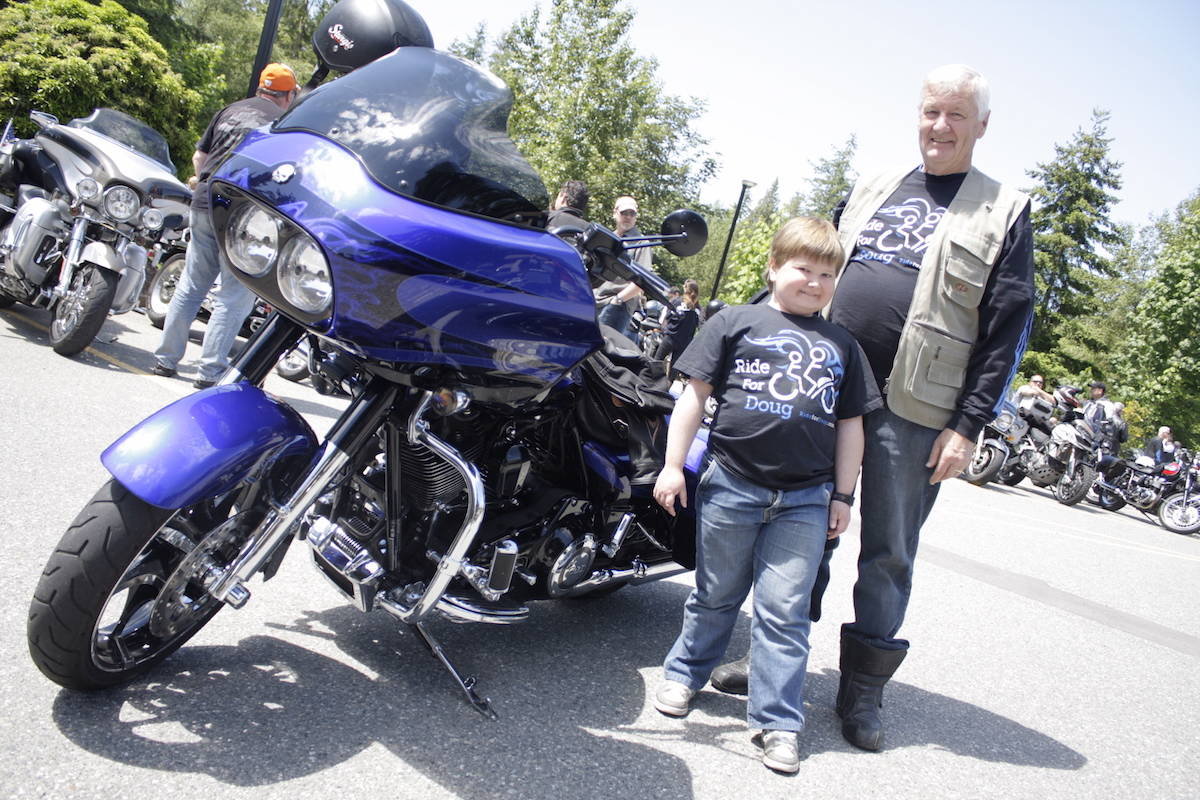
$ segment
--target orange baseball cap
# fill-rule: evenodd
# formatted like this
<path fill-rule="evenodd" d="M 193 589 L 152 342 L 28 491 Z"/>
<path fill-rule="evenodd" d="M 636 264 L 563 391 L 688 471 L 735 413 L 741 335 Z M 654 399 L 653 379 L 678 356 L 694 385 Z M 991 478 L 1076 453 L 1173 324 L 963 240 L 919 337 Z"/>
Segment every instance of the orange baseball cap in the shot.
<path fill-rule="evenodd" d="M 286 92 L 296 89 L 298 85 L 295 74 L 291 68 L 284 64 L 278 63 L 270 63 L 262 71 L 259 78 L 259 87 L 273 91 Z"/>

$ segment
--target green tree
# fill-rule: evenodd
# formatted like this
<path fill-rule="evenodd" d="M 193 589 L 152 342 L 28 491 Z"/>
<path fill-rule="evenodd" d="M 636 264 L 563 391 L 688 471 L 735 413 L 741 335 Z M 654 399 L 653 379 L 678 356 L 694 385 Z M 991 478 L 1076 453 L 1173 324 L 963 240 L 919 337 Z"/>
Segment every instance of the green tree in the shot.
<path fill-rule="evenodd" d="M 196 126 L 201 99 L 169 65 L 165 49 L 150 36 L 145 22 L 111 0 L 30 0 L 0 8 L 0 111 L 17 119 L 19 132 L 29 134 L 34 128 L 25 117 L 31 109 L 41 109 L 64 119 L 89 115 L 96 106 L 113 107 L 135 116 L 164 134 L 182 174 L 190 173 L 189 157 L 195 140 L 190 133 Z"/>
<path fill-rule="evenodd" d="M 1131 318 L 1130 337 L 1117 359 L 1117 371 L 1131 398 L 1143 406 L 1151 427 L 1166 423 L 1180 432 L 1186 431 L 1194 435 L 1200 431 L 1200 353 L 1200 190 L 1179 206 L 1172 218 L 1162 223 L 1162 248 L 1156 261 L 1154 275 L 1150 278 Z"/>
<path fill-rule="evenodd" d="M 1078 129 L 1069 144 L 1055 146 L 1055 159 L 1027 172 L 1037 183 L 1031 191 L 1035 207 L 1031 219 L 1035 237 L 1035 323 L 1031 344 L 1034 351 L 1051 351 L 1064 337 L 1064 327 L 1068 320 L 1091 313 L 1097 308 L 1098 279 L 1114 275 L 1114 267 L 1108 255 L 1121 245 L 1121 236 L 1108 215 L 1116 198 L 1112 192 L 1121 188 L 1120 164 L 1109 157 L 1111 139 L 1107 135 L 1108 112 L 1094 110 L 1089 131 Z M 1074 369 L 1085 366 L 1066 353 L 1060 353 Z"/>
<path fill-rule="evenodd" d="M 857 145 L 855 136 L 851 135 L 845 145 L 835 150 L 831 156 L 810 163 L 814 173 L 807 181 L 807 191 L 794 197 L 787 208 L 787 217 L 802 215 L 831 219 L 835 207 L 847 197 L 857 177 L 851 166 Z"/>
<path fill-rule="evenodd" d="M 518 19 L 499 39 L 489 61 L 490 68 L 511 87 L 516 100 L 509 121 L 509 133 L 552 191 L 566 179 L 580 179 L 588 182 L 592 198 L 591 218 L 605 222 L 613 200 L 624 193 L 636 196 L 642 209 L 640 227 L 652 230 L 664 214 L 695 199 L 702 182 L 715 172 L 715 164 L 705 150 L 707 143 L 691 126 L 703 107 L 701 101 L 666 95 L 656 76 L 657 62 L 636 53 L 628 36 L 635 14 L 620 0 L 553 0 L 544 14 L 539 7 Z"/>

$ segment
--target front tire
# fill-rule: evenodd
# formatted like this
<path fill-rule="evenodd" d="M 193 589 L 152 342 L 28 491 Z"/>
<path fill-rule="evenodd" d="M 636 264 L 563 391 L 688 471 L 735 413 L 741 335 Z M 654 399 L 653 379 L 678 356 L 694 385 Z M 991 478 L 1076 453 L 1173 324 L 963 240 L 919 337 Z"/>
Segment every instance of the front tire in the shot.
<path fill-rule="evenodd" d="M 69 689 L 96 690 L 127 682 L 160 663 L 201 629 L 223 605 L 203 591 L 196 579 L 206 566 L 227 556 L 239 544 L 229 532 L 236 518 L 228 518 L 229 510 L 202 503 L 179 512 L 158 508 L 141 500 L 116 480 L 109 480 L 77 516 L 49 560 L 35 590 L 27 625 L 28 644 L 34 664 L 51 680 Z"/>
<path fill-rule="evenodd" d="M 976 448 L 971 460 L 964 471 L 962 476 L 969 482 L 975 485 L 983 485 L 993 480 L 1004 467 L 1007 455 L 1006 451 L 991 445 L 981 445 Z"/>
<path fill-rule="evenodd" d="M 155 274 L 149 289 L 146 306 L 146 315 L 152 325 L 159 329 L 163 328 L 169 307 L 186 262 L 185 254 L 177 253 L 166 260 Z"/>
<path fill-rule="evenodd" d="M 277 363 L 275 369 L 280 376 L 292 382 L 298 382 L 309 376 L 308 355 L 306 348 L 297 347 L 284 355 Z"/>
<path fill-rule="evenodd" d="M 78 270 L 73 277 L 69 291 L 55 304 L 48 338 L 55 352 L 64 356 L 71 356 L 85 349 L 93 340 L 105 321 L 118 287 L 119 275 L 96 266 L 87 265 Z"/>
<path fill-rule="evenodd" d="M 1200 530 L 1200 493 L 1193 493 L 1184 501 L 1185 496 L 1181 491 L 1164 498 L 1158 509 L 1159 520 L 1163 527 L 1170 531 L 1183 535 L 1193 534 Z"/>
<path fill-rule="evenodd" d="M 1059 503 L 1069 506 L 1079 503 L 1086 495 L 1097 475 L 1093 468 L 1082 464 L 1077 464 L 1075 469 L 1071 473 L 1065 474 L 1054 485 L 1053 492 L 1056 499 Z"/>

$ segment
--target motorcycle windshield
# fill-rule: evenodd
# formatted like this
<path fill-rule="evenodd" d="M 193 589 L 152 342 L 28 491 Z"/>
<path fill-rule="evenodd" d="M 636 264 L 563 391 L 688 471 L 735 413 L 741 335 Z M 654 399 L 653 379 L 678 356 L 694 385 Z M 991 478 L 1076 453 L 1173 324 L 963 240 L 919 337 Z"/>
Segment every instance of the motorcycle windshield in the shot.
<path fill-rule="evenodd" d="M 273 124 L 272 131 L 306 131 L 334 141 L 356 156 L 374 180 L 392 192 L 442 207 L 509 221 L 527 221 L 549 205 L 544 184 L 506 134 L 513 94 L 493 74 L 470 62 L 431 48 L 403 47 L 320 88 L 301 100 Z"/>
<path fill-rule="evenodd" d="M 90 116 L 73 120 L 68 123 L 68 127 L 85 128 L 101 134 L 165 166 L 174 174 L 175 168 L 170 157 L 168 144 L 161 134 L 135 118 L 114 109 L 98 108 Z"/>

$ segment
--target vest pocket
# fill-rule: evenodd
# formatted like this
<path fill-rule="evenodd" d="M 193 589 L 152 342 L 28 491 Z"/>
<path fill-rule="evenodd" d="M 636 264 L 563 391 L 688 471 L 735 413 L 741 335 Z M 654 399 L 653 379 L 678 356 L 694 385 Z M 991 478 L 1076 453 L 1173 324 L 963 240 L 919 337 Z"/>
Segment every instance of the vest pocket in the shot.
<path fill-rule="evenodd" d="M 920 343 L 907 386 L 908 392 L 916 399 L 943 409 L 953 410 L 956 406 L 959 394 L 965 382 L 965 377 L 972 346 L 921 325 L 919 332 Z"/>
<path fill-rule="evenodd" d="M 980 304 L 991 267 L 978 253 L 978 249 L 969 248 L 962 239 L 954 238 L 949 243 L 949 251 L 946 260 L 942 290 L 945 295 L 959 305 L 970 308 L 977 308 Z"/>

